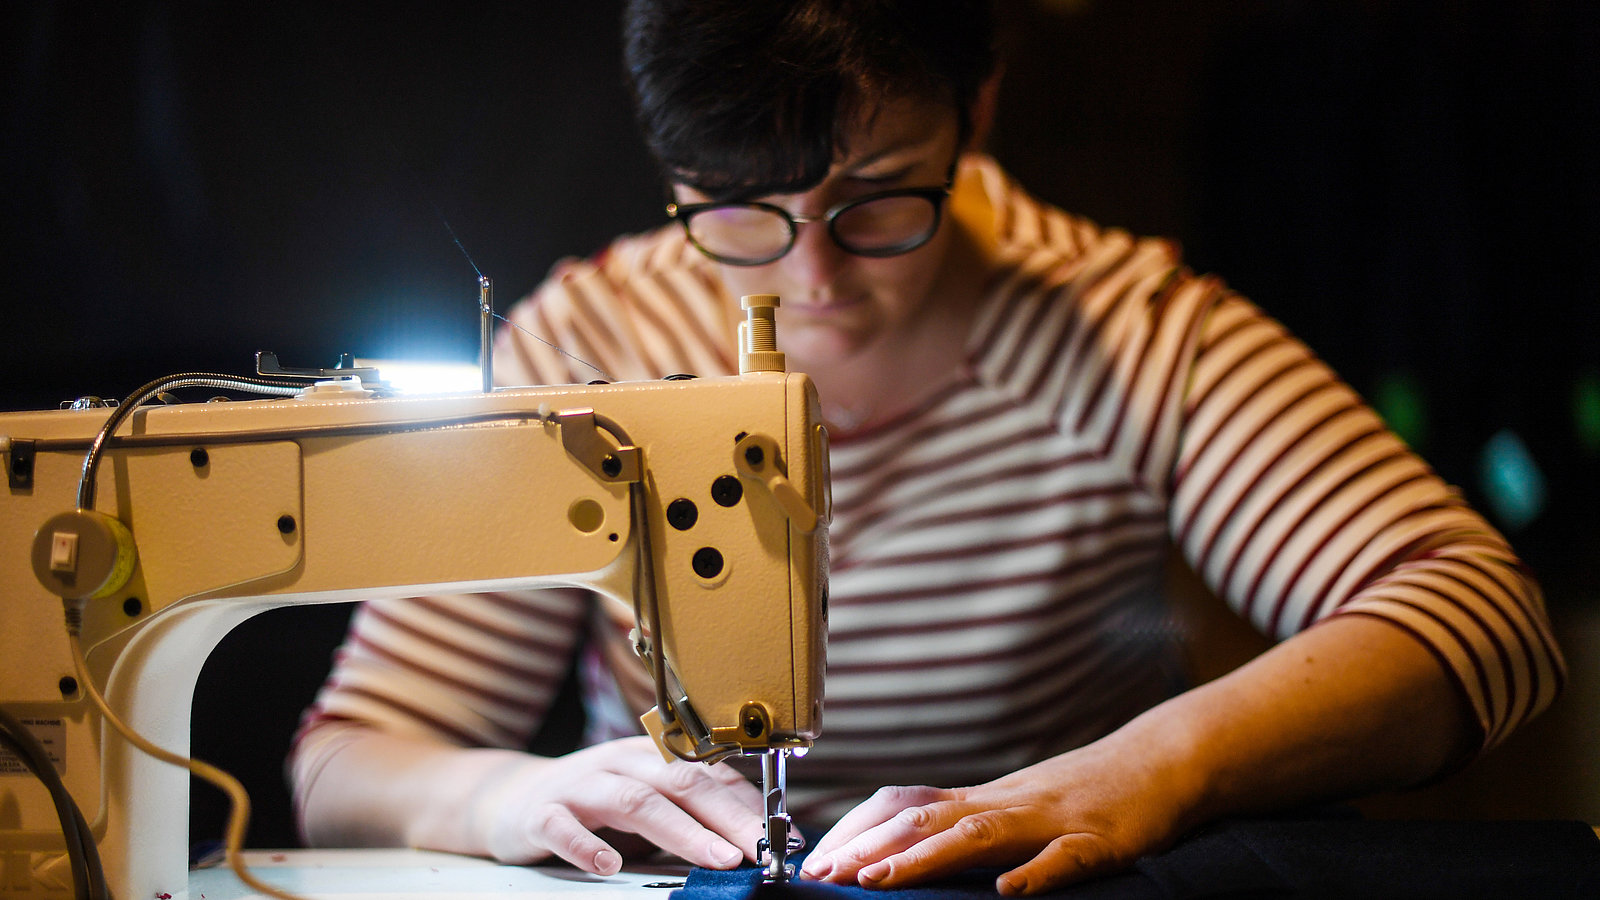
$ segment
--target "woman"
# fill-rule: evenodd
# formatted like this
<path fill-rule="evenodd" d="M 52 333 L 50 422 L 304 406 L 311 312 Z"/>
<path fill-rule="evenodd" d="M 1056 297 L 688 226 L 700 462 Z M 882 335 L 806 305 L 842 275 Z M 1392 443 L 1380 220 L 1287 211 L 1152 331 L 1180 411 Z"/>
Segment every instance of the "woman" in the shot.
<path fill-rule="evenodd" d="M 623 379 L 730 372 L 739 295 L 779 293 L 781 350 L 817 382 L 833 438 L 834 516 L 827 731 L 790 777 L 799 821 L 832 826 L 803 865 L 807 877 L 890 888 L 980 865 L 1003 866 L 999 891 L 1025 895 L 1119 869 L 1209 820 L 1432 779 L 1497 741 L 1552 700 L 1564 676 L 1537 590 L 1501 538 L 1399 443 L 1357 398 L 1282 328 L 1216 280 L 1187 273 L 1170 245 L 1101 228 L 1034 201 L 979 151 L 998 90 L 986 4 L 823 0 L 793 4 L 636 0 L 625 15 L 628 63 L 644 134 L 672 185 L 671 224 L 618 242 L 591 261 L 566 263 L 510 317 L 522 330 L 502 333 L 497 376 L 509 384 L 587 381 L 548 341 Z M 402 843 L 527 863 L 553 856 L 607 874 L 642 842 L 712 868 L 752 859 L 762 831 L 757 792 L 732 769 L 663 762 L 632 721 L 650 699 L 625 640 L 627 617 L 572 590 L 366 605 L 298 744 L 293 769 L 308 837 L 323 843 Z M 1184 691 L 1160 596 L 1161 565 L 1172 545 L 1235 610 L 1282 643 L 1227 677 Z M 588 747 L 560 758 L 522 753 L 579 643 L 589 715 Z"/>

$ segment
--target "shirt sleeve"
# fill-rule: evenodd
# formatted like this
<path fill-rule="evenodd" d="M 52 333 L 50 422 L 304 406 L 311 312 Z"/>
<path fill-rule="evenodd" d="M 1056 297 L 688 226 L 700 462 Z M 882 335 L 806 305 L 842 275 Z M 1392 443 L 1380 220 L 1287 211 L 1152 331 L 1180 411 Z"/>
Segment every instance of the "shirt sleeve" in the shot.
<path fill-rule="evenodd" d="M 1384 619 L 1413 635 L 1435 655 L 1470 705 L 1487 748 L 1548 706 L 1563 687 L 1565 672 L 1537 584 L 1498 533 L 1384 426 L 1380 418 L 1299 341 L 1246 300 L 1226 293 L 1194 322 L 1194 361 L 1179 390 L 1179 436 L 1171 476 L 1170 528 L 1189 563 L 1218 595 L 1265 633 L 1281 640 L 1333 615 L 1367 615 Z"/>

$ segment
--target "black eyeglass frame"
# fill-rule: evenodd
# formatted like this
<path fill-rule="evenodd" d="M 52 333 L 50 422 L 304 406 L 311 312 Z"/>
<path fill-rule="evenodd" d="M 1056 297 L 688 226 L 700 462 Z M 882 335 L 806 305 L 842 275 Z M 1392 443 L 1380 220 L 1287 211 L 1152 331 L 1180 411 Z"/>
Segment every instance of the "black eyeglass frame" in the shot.
<path fill-rule="evenodd" d="M 954 181 L 954 171 L 943 187 L 919 187 L 894 189 L 871 193 L 838 203 L 819 216 L 796 215 L 776 205 L 763 202 L 710 202 L 686 204 L 669 203 L 666 207 L 667 215 L 681 224 L 687 238 L 693 246 L 708 257 L 722 264 L 750 267 L 768 264 L 788 254 L 798 240 L 798 229 L 801 224 L 824 222 L 828 227 L 829 237 L 838 247 L 854 255 L 872 258 L 886 258 L 908 253 L 927 243 L 938 231 L 941 224 L 944 204 L 951 194 Z M 707 249 L 696 240 L 690 227 L 690 220 L 699 213 L 728 208 L 755 209 L 769 211 L 781 217 L 788 224 L 788 239 L 780 250 L 766 257 L 753 260 L 725 256 Z M 839 216 L 855 207 L 878 200 L 897 197 L 916 197 L 928 201 L 934 209 L 933 222 L 925 233 L 915 238 L 885 248 L 859 249 L 844 241 L 834 227 Z"/>

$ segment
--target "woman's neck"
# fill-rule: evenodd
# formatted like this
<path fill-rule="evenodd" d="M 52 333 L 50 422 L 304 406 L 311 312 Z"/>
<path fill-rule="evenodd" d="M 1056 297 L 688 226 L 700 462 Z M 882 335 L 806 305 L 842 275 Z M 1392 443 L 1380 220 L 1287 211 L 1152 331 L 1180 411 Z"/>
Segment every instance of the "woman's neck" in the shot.
<path fill-rule="evenodd" d="M 998 269 L 992 210 L 976 176 L 960 180 L 950 202 L 951 224 L 955 229 L 932 294 L 923 313 L 895 332 L 886 334 L 851 358 L 808 370 L 803 359 L 791 359 L 790 369 L 808 372 L 818 386 L 825 421 L 840 431 L 851 432 L 886 422 L 921 406 L 966 375 L 967 345 L 974 319 Z"/>

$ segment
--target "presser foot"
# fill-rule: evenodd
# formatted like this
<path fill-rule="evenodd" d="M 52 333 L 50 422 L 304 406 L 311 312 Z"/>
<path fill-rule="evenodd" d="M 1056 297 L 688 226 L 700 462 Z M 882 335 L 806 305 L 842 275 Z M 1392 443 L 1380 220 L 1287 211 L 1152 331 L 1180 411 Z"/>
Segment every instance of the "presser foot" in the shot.
<path fill-rule="evenodd" d="M 781 882 L 791 880 L 795 874 L 795 866 L 787 861 L 788 856 L 801 849 L 804 841 L 795 837 L 790 837 L 785 840 L 779 853 L 771 853 L 772 841 L 768 838 L 761 838 L 757 844 L 757 858 L 762 861 L 764 882 Z M 790 823 L 785 816 L 782 833 L 786 833 Z M 769 823 L 769 833 L 773 829 Z"/>
<path fill-rule="evenodd" d="M 784 882 L 792 879 L 796 868 L 787 862 L 788 855 L 802 846 L 802 840 L 790 836 L 792 820 L 786 810 L 786 764 L 788 749 L 774 748 L 762 752 L 762 788 L 765 804 L 766 836 L 757 842 L 757 858 L 763 862 L 765 882 Z"/>

